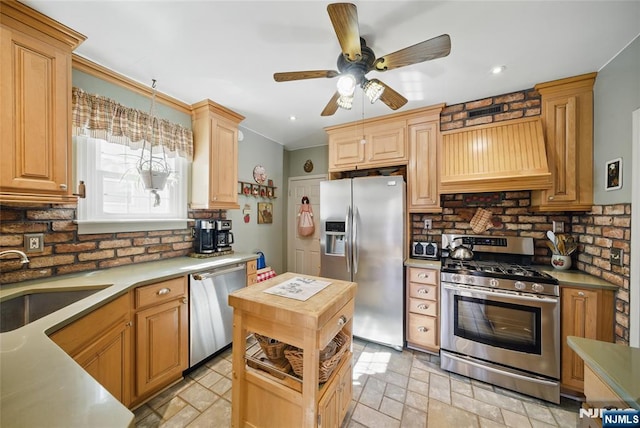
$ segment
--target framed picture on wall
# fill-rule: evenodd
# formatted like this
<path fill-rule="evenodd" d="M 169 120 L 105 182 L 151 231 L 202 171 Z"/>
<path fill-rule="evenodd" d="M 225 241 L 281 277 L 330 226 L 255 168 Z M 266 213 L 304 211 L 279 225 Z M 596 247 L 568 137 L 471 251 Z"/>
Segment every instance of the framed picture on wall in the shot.
<path fill-rule="evenodd" d="M 258 210 L 258 224 L 271 224 L 273 221 L 273 214 L 272 209 L 273 211 L 272 203 L 268 202 L 261 202 L 257 204 Z"/>
<path fill-rule="evenodd" d="M 607 191 L 620 189 L 622 186 L 622 158 L 619 158 L 608 161 L 606 164 L 605 177 L 605 189 Z"/>

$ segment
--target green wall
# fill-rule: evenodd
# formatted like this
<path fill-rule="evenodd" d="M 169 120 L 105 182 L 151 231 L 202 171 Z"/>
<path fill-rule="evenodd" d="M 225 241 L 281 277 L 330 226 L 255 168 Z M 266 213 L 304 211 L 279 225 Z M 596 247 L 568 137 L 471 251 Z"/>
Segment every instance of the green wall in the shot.
<path fill-rule="evenodd" d="M 640 37 L 637 37 L 633 42 L 598 72 L 594 89 L 594 204 L 603 205 L 631 202 L 631 192 L 632 188 L 631 177 L 632 131 L 632 112 L 640 107 Z M 622 188 L 618 190 L 605 191 L 605 162 L 617 158 L 622 158 L 623 172 Z"/>

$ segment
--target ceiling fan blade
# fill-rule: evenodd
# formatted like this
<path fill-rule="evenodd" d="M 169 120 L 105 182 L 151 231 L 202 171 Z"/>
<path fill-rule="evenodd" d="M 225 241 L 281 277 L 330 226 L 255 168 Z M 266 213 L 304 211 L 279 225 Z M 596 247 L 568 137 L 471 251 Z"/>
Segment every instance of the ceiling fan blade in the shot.
<path fill-rule="evenodd" d="M 332 97 L 329 102 L 325 107 L 321 114 L 321 116 L 331 116 L 337 111 L 338 107 L 337 101 L 340 96 L 339 92 L 336 91 Z"/>
<path fill-rule="evenodd" d="M 435 59 L 449 55 L 451 47 L 450 37 L 447 33 L 443 35 L 430 39 L 398 51 L 379 58 L 375 61 L 374 68 L 378 71 L 385 71 L 426 61 Z"/>
<path fill-rule="evenodd" d="M 353 62 L 359 60 L 362 56 L 358 22 L 357 9 L 355 5 L 350 3 L 336 3 L 327 5 L 327 10 L 342 50 L 343 56 L 349 61 Z"/>
<path fill-rule="evenodd" d="M 297 80 L 309 79 L 318 78 L 332 78 L 338 76 L 339 72 L 332 70 L 311 70 L 309 71 L 288 72 L 274 73 L 273 77 L 276 82 L 292 81 Z"/>
<path fill-rule="evenodd" d="M 381 96 L 380 95 L 380 100 L 393 110 L 397 110 L 399 108 L 403 106 L 407 103 L 407 99 L 394 90 L 383 82 L 378 82 L 385 88 Z"/>

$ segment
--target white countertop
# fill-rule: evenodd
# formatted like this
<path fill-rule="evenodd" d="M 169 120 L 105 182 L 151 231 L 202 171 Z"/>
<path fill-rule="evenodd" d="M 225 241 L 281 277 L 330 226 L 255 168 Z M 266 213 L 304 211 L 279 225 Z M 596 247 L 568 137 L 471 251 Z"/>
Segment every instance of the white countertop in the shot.
<path fill-rule="evenodd" d="M 124 427 L 133 425 L 133 413 L 118 401 L 51 340 L 48 335 L 137 286 L 162 280 L 257 258 L 257 254 L 233 254 L 203 259 L 184 257 L 37 280 L 2 286 L 0 290 L 0 300 L 44 290 L 75 290 L 100 286 L 107 286 L 96 293 L 18 329 L 0 334 L 0 426 L 29 427 Z"/>

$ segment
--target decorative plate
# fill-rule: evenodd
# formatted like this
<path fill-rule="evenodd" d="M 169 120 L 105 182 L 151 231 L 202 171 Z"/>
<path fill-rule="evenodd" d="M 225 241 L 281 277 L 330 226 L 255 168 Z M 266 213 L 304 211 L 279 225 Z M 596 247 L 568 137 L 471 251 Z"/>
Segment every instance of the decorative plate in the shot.
<path fill-rule="evenodd" d="M 266 171 L 264 167 L 260 165 L 256 165 L 253 171 L 253 176 L 255 181 L 259 184 L 264 184 L 267 179 Z"/>

